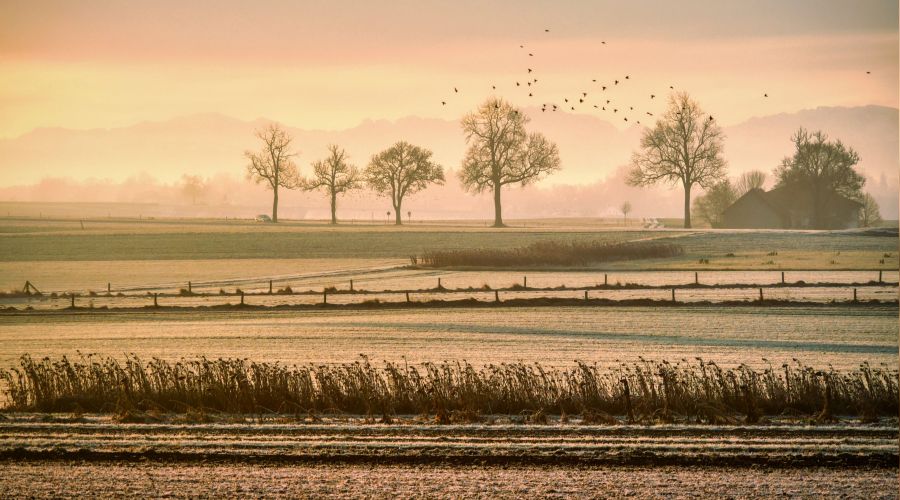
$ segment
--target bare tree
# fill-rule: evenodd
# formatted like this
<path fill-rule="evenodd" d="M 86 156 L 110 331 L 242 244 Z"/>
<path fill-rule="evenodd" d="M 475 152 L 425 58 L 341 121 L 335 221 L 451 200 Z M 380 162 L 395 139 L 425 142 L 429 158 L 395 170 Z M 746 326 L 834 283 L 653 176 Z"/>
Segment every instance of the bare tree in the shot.
<path fill-rule="evenodd" d="M 297 155 L 291 151 L 292 137 L 278 124 L 272 123 L 256 132 L 256 136 L 263 142 L 263 146 L 259 152 L 245 151 L 244 155 L 251 162 L 246 166 L 248 178 L 259 184 L 264 182 L 273 192 L 272 222 L 277 222 L 279 192 L 279 188 L 292 189 L 299 187 L 300 181 L 296 166 L 291 158 Z"/>
<path fill-rule="evenodd" d="M 431 160 L 432 151 L 400 141 L 389 148 L 373 156 L 364 173 L 366 182 L 377 194 L 391 198 L 391 202 L 394 209 L 396 225 L 402 225 L 402 214 L 401 209 L 404 198 L 424 189 L 431 183 L 443 184 L 444 180 L 443 168 Z M 391 212 L 387 212 L 389 218 Z"/>
<path fill-rule="evenodd" d="M 871 227 L 879 224 L 882 220 L 880 213 L 880 208 L 877 202 L 871 194 L 865 193 L 859 201 L 862 205 L 859 215 L 859 223 L 861 227 Z"/>
<path fill-rule="evenodd" d="M 197 205 L 197 199 L 205 194 L 208 187 L 203 178 L 198 175 L 190 175 L 184 174 L 181 179 L 181 191 L 186 197 L 191 199 L 192 205 Z"/>
<path fill-rule="evenodd" d="M 741 175 L 733 186 L 737 197 L 740 197 L 753 189 L 761 189 L 764 187 L 767 175 L 761 171 L 755 170 L 746 172 Z"/>
<path fill-rule="evenodd" d="M 336 204 L 337 196 L 348 191 L 360 188 L 362 184 L 362 178 L 358 169 L 347 161 L 346 151 L 336 145 L 328 145 L 329 155 L 326 159 L 313 162 L 313 175 L 311 179 L 302 181 L 303 189 L 309 191 L 323 188 L 330 198 L 331 216 L 331 224 L 337 224 L 336 213 Z"/>
<path fill-rule="evenodd" d="M 685 91 L 670 95 L 668 109 L 663 117 L 655 123 L 654 128 L 646 130 L 641 140 L 641 149 L 632 155 L 632 169 L 627 180 L 629 185 L 644 186 L 664 182 L 674 184 L 680 182 L 684 190 L 684 228 L 691 228 L 691 189 L 695 184 L 707 189 L 724 178 L 726 162 L 722 155 L 724 134 L 713 117 L 705 114 Z"/>
<path fill-rule="evenodd" d="M 536 181 L 546 174 L 551 173 L 561 168 L 557 146 L 539 133 L 528 134 L 524 128 L 530 119 L 500 98 L 491 98 L 479 107 L 477 111 L 464 117 L 462 123 L 468 147 L 459 176 L 464 188 L 476 193 L 489 189 L 493 191 L 495 211 L 494 227 L 503 227 L 501 201 L 501 190 L 503 186 L 517 183 L 523 186 Z"/>
<path fill-rule="evenodd" d="M 623 213 L 623 220 L 626 226 L 627 226 L 627 214 L 632 211 L 632 206 L 630 202 L 626 201 L 621 204 L 620 209 L 621 213 Z"/>

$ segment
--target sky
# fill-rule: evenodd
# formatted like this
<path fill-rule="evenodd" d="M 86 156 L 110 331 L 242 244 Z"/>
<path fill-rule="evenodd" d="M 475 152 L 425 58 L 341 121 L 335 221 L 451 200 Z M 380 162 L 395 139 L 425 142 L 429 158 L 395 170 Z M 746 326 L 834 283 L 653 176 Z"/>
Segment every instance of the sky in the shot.
<path fill-rule="evenodd" d="M 109 128 L 211 111 L 247 120 L 263 117 L 307 129 L 338 130 L 372 119 L 396 119 L 407 116 L 457 119 L 494 93 L 525 107 L 577 98 L 588 91 L 588 104 L 610 99 L 636 116 L 661 111 L 670 86 L 690 93 L 725 126 L 754 117 L 823 106 L 898 105 L 898 2 L 869 0 L 841 1 L 808 0 L 704 1 L 453 1 L 342 2 L 338 1 L 100 1 L 0 0 L 0 138 L 14 138 L 40 127 Z M 621 117 L 583 104 L 575 112 L 602 116 L 618 127 L 626 127 Z"/>

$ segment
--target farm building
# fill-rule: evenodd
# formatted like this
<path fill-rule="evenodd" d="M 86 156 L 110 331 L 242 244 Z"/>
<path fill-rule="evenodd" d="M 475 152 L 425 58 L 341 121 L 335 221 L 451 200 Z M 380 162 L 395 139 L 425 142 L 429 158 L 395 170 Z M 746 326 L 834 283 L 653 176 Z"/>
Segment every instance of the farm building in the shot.
<path fill-rule="evenodd" d="M 820 215 L 818 224 L 815 215 L 815 199 L 811 190 L 799 185 L 790 185 L 773 189 L 767 192 L 760 189 L 752 189 L 723 211 L 722 227 L 728 228 L 781 229 L 841 229 L 857 227 L 861 204 L 832 192 L 826 193 L 820 203 Z"/>

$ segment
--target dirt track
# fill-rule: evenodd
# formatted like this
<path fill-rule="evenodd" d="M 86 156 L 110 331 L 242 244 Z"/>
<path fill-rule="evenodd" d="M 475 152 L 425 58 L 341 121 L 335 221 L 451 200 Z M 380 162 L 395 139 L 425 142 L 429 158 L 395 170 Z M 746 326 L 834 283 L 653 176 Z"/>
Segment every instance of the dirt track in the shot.
<path fill-rule="evenodd" d="M 800 467 L 897 467 L 898 457 L 896 421 L 874 426 L 855 424 L 828 426 L 785 425 L 749 426 L 704 426 L 682 425 L 637 426 L 605 426 L 568 424 L 530 425 L 504 423 L 468 425 L 392 424 L 364 424 L 360 421 L 318 424 L 294 423 L 181 424 L 119 424 L 100 417 L 80 422 L 43 422 L 30 419 L 16 419 L 0 422 L 0 459 L 37 460 L 139 461 L 144 460 L 185 463 L 356 464 L 364 463 L 442 465 L 580 465 L 584 466 L 665 465 Z"/>

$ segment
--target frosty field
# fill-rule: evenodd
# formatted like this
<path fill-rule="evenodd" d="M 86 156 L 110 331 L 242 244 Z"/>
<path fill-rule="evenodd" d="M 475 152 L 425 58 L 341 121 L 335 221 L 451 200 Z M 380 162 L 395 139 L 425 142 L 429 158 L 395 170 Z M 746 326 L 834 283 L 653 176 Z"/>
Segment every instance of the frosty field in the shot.
<path fill-rule="evenodd" d="M 479 368 L 504 365 L 508 373 L 539 364 L 536 373 L 575 373 L 577 359 L 605 371 L 647 360 L 699 367 L 701 361 L 753 377 L 792 366 L 797 379 L 810 381 L 803 400 L 793 399 L 756 421 L 739 381 L 719 382 L 732 390 L 726 406 L 711 408 L 682 396 L 674 420 L 660 407 L 665 376 L 642 390 L 638 423 L 591 408 L 532 408 L 507 414 L 490 409 L 445 411 L 427 406 L 410 414 L 359 410 L 376 397 L 363 395 L 353 411 L 320 408 L 254 408 L 253 413 L 224 413 L 207 403 L 169 401 L 163 392 L 155 402 L 97 404 L 88 411 L 59 400 L 71 413 L 0 412 L 0 496 L 56 497 L 61 479 L 79 478 L 83 493 L 104 498 L 124 491 L 113 486 L 114 476 L 129 483 L 125 494 L 157 496 L 203 494 L 276 496 L 317 495 L 368 496 L 662 496 L 683 494 L 686 484 L 708 496 L 832 495 L 896 499 L 897 422 L 888 397 L 876 414 L 867 413 L 865 394 L 860 367 L 869 365 L 885 380 L 895 380 L 898 360 L 897 238 L 846 233 L 599 231 L 584 225 L 517 228 L 498 234 L 472 224 L 406 227 L 330 227 L 300 222 L 273 226 L 221 221 L 91 221 L 83 231 L 72 220 L 8 222 L 0 228 L 0 290 L 20 290 L 27 279 L 44 294 L 6 293 L 0 299 L 0 369 L 17 368 L 21 357 L 93 361 L 235 359 L 288 366 L 345 367 L 366 357 L 375 367 L 387 362 L 404 367 L 446 362 Z M 411 266 L 410 256 L 431 248 L 509 247 L 540 241 L 631 241 L 664 237 L 685 246 L 684 256 L 563 269 L 430 269 Z M 843 414 L 828 414 L 829 381 L 843 380 Z M 605 301 L 651 300 L 660 302 L 626 306 Z M 759 401 L 776 401 L 779 395 L 757 394 Z M 859 395 L 860 407 L 845 402 Z M 622 407 L 615 393 L 610 407 Z"/>
<path fill-rule="evenodd" d="M 601 307 L 543 308 L 438 309 L 389 311 L 218 311 L 90 313 L 0 315 L 0 366 L 11 367 L 23 353 L 37 357 L 73 355 L 78 351 L 113 356 L 135 353 L 144 358 L 159 357 L 167 359 L 204 355 L 208 357 L 234 357 L 286 363 L 342 363 L 364 354 L 375 360 L 418 362 L 463 359 L 478 365 L 508 361 L 537 361 L 551 365 L 569 365 L 576 359 L 606 363 L 637 360 L 639 356 L 658 360 L 700 357 L 730 366 L 742 363 L 760 366 L 765 358 L 777 366 L 794 358 L 817 366 L 854 367 L 863 362 L 896 364 L 898 344 L 897 306 L 872 307 L 831 306 L 824 308 L 804 308 L 689 306 L 673 309 Z"/>

